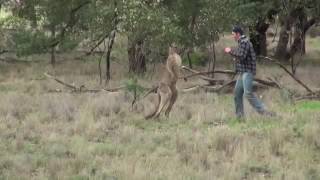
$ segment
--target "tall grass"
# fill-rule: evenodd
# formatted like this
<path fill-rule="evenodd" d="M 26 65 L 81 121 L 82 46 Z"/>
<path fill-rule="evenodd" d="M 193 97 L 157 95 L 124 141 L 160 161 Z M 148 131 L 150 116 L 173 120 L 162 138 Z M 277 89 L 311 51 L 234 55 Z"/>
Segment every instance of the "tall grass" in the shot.
<path fill-rule="evenodd" d="M 289 179 L 319 179 L 320 174 L 319 133 L 320 127 L 319 120 L 320 114 L 315 103 L 307 103 L 293 104 L 284 98 L 279 90 L 269 90 L 258 93 L 269 108 L 281 116 L 274 118 L 260 117 L 246 102 L 245 106 L 248 117 L 244 123 L 234 119 L 234 107 L 232 94 L 223 95 L 200 91 L 196 93 L 180 93 L 176 104 L 169 118 L 161 117 L 157 120 L 144 120 L 143 115 L 153 108 L 152 102 L 156 99 L 151 96 L 140 102 L 136 108 L 131 108 L 132 97 L 125 92 L 112 93 L 82 94 L 73 94 L 55 82 L 44 78 L 42 73 L 47 70 L 54 71 L 55 75 L 71 83 L 85 84 L 89 87 L 98 87 L 98 78 L 96 72 L 96 62 L 81 62 L 73 61 L 57 65 L 55 70 L 49 68 L 45 65 L 33 65 L 16 70 L 17 66 L 2 64 L 1 69 L 8 69 L 2 73 L 0 89 L 0 179 L 140 179 Z M 260 66 L 261 77 L 267 72 L 282 74 L 278 69 Z M 196 79 L 178 83 L 179 88 L 202 82 Z M 114 76 L 111 84 L 116 86 L 121 84 L 123 76 Z M 291 87 L 298 87 L 284 75 L 282 80 Z M 151 86 L 150 78 L 141 82 Z M 63 93 L 51 93 L 55 89 L 62 89 Z M 304 69 L 301 74 L 308 73 Z M 125 74 L 123 71 L 115 74 Z"/>

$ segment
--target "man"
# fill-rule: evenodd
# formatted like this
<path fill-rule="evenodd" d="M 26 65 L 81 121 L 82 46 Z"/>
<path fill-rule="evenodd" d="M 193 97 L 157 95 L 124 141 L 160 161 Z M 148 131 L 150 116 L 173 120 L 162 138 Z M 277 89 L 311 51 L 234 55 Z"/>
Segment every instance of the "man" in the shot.
<path fill-rule="evenodd" d="M 267 111 L 264 105 L 252 92 L 253 82 L 254 75 L 256 74 L 256 55 L 253 48 L 252 44 L 249 40 L 245 35 L 241 27 L 235 26 L 232 31 L 233 38 L 238 42 L 238 48 L 233 48 L 227 47 L 224 49 L 225 53 L 232 55 L 235 59 L 236 63 L 236 71 L 238 76 L 235 87 L 235 96 L 234 101 L 235 99 L 236 116 L 240 119 L 244 119 L 244 115 L 243 96 L 247 98 L 252 107 L 260 114 L 269 116 L 273 116 L 275 114 Z"/>

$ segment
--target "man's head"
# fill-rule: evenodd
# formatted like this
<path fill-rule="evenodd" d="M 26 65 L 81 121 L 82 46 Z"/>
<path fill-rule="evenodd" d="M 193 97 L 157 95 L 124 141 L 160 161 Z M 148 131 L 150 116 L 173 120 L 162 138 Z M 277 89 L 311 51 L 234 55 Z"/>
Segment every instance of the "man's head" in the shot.
<path fill-rule="evenodd" d="M 236 40 L 234 41 L 238 41 L 240 38 L 244 33 L 241 27 L 239 26 L 234 26 L 232 30 L 232 34 L 234 39 Z"/>

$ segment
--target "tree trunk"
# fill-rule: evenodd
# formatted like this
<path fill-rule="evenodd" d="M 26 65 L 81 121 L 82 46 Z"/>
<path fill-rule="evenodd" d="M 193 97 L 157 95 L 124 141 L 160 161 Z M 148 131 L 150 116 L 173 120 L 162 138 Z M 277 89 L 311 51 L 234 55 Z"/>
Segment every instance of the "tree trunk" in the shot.
<path fill-rule="evenodd" d="M 128 53 L 129 63 L 129 72 L 133 73 L 142 74 L 146 72 L 146 57 L 143 51 L 143 46 L 144 42 L 141 40 L 133 40 L 131 43 L 129 39 Z"/>
<path fill-rule="evenodd" d="M 295 9 L 294 9 L 287 15 L 281 19 L 280 18 L 282 24 L 279 40 L 275 55 L 277 58 L 288 61 L 288 60 L 291 56 L 290 49 L 288 52 L 288 47 L 289 37 L 290 39 L 289 33 L 291 30 L 291 29 L 295 23 L 299 25 L 295 28 L 302 29 L 301 27 L 303 27 L 305 23 L 304 23 L 306 16 L 305 11 L 303 7 L 299 7 Z M 294 41 L 293 44 L 295 44 Z"/>
<path fill-rule="evenodd" d="M 50 51 L 51 55 L 51 64 L 54 68 L 55 67 L 56 61 L 55 54 L 55 50 L 56 46 L 52 46 L 51 49 L 51 53 Z M 53 40 L 55 37 L 56 31 L 55 33 L 55 28 L 53 25 L 51 28 L 51 36 Z"/>
<path fill-rule="evenodd" d="M 288 31 L 290 31 L 290 24 L 289 26 L 288 22 L 284 22 L 286 23 L 281 27 L 279 38 L 278 44 L 276 50 L 275 57 L 282 60 L 288 60 L 287 45 L 288 47 L 289 40 L 289 36 L 290 38 Z"/>
<path fill-rule="evenodd" d="M 193 68 L 192 61 L 190 56 L 191 50 L 191 48 L 188 48 L 187 53 L 188 62 L 189 64 L 189 68 L 193 69 L 191 68 Z"/>
<path fill-rule="evenodd" d="M 216 62 L 216 53 L 215 46 L 215 42 L 212 40 L 210 44 L 209 55 L 210 60 L 209 63 L 209 71 L 213 71 L 212 72 L 215 70 Z M 214 78 L 214 73 L 212 73 L 211 76 L 211 78 Z"/>
<path fill-rule="evenodd" d="M 117 1 L 114 1 L 114 9 L 115 7 L 114 14 L 114 30 L 112 31 L 111 32 L 108 43 L 108 48 L 106 56 L 106 79 L 105 84 L 107 85 L 110 79 L 111 79 L 110 64 L 110 59 L 111 53 L 113 46 L 116 34 L 118 22 L 118 18 L 117 5 Z"/>
<path fill-rule="evenodd" d="M 301 53 L 301 55 L 305 54 L 306 49 L 305 45 L 306 33 L 312 25 L 313 26 L 316 22 L 317 21 L 313 18 L 308 21 L 306 16 L 305 18 L 305 16 L 300 19 L 299 26 L 296 26 L 294 36 L 294 40 L 289 52 L 290 56 L 291 57 L 295 55 L 297 53 Z"/>
<path fill-rule="evenodd" d="M 252 43 L 254 48 L 257 55 L 260 55 L 267 56 L 267 40 L 266 33 L 269 27 L 269 24 L 264 22 L 266 21 L 264 20 L 260 20 L 250 32 L 250 39 Z"/>
<path fill-rule="evenodd" d="M 111 33 L 110 38 L 108 44 L 108 48 L 106 56 L 106 83 L 107 85 L 110 79 L 111 79 L 110 66 L 110 60 L 111 52 L 113 47 L 114 41 L 116 34 L 116 30 L 113 30 Z"/>
<path fill-rule="evenodd" d="M 306 15 L 305 17 L 303 13 L 302 17 L 299 18 L 299 23 L 296 25 L 294 35 L 294 40 L 290 48 L 289 54 L 291 59 L 291 65 L 292 73 L 295 74 L 298 67 L 302 60 L 302 57 L 305 53 L 305 45 L 306 33 L 311 26 L 316 23 L 315 19 L 311 19 L 308 21 Z"/>

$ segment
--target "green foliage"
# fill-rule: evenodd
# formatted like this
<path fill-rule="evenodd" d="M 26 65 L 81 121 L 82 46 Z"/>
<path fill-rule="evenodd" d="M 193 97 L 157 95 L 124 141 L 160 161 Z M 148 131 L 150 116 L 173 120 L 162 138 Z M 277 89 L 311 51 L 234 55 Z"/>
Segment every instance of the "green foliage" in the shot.
<path fill-rule="evenodd" d="M 273 0 L 269 1 L 251 0 L 247 0 L 249 1 L 245 1 L 245 3 L 241 2 L 242 1 L 237 2 L 237 5 L 234 11 L 236 15 L 235 21 L 239 23 L 240 24 L 247 26 L 254 26 L 255 24 L 258 20 L 266 18 L 268 14 L 268 11 L 272 9 L 276 10 L 281 7 L 279 2 Z"/>
<path fill-rule="evenodd" d="M 47 51 L 46 46 L 49 42 L 49 39 L 44 33 L 40 32 L 33 32 L 29 30 L 20 30 L 22 31 L 18 31 L 13 34 L 13 40 L 15 47 L 15 48 L 17 51 L 17 55 L 21 56 L 25 55 L 34 54 L 41 54 L 46 52 Z"/>
<path fill-rule="evenodd" d="M 308 17 L 320 17 L 320 3 L 316 0 L 306 0 L 282 1 L 272 0 L 268 1 L 254 0 L 246 0 L 242 1 L 234 0 L 152 0 L 145 1 L 137 0 L 122 1 L 112 0 L 107 1 L 103 0 L 71 0 L 73 1 L 63 0 L 59 1 L 53 0 L 29 0 L 18 3 L 14 1 L 2 4 L 5 8 L 7 12 L 11 12 L 10 17 L 5 20 L 1 20 L 1 27 L 15 31 L 20 31 L 12 35 L 18 37 L 13 37 L 15 45 L 14 48 L 18 48 L 19 55 L 23 55 L 44 53 L 49 51 L 52 44 L 58 42 L 57 49 L 62 51 L 75 49 L 80 44 L 90 48 L 102 39 L 108 36 L 112 30 L 116 29 L 118 33 L 128 37 L 128 43 L 143 42 L 143 51 L 148 59 L 154 61 L 160 61 L 166 56 L 169 43 L 175 42 L 182 47 L 190 48 L 207 47 L 211 43 L 218 41 L 220 36 L 223 32 L 230 31 L 232 25 L 237 23 L 249 27 L 254 27 L 259 20 L 270 20 L 270 11 L 281 16 L 288 13 L 293 9 L 300 7 L 305 8 Z M 27 40 L 31 40 L 29 45 L 26 44 Z"/>
<path fill-rule="evenodd" d="M 144 88 L 140 85 L 139 86 L 138 81 L 136 77 L 132 77 L 134 78 L 129 79 L 124 83 L 126 88 L 126 91 L 133 95 L 133 97 L 138 97 L 144 92 Z"/>
<path fill-rule="evenodd" d="M 201 66 L 205 66 L 208 60 L 208 59 L 205 54 L 198 52 L 192 52 L 194 53 L 190 53 L 190 57 L 191 61 L 192 64 Z M 188 64 L 189 62 L 187 55 L 186 54 L 183 58 L 183 64 Z"/>
<path fill-rule="evenodd" d="M 12 15 L 2 20 L 2 27 L 13 31 L 12 36 L 13 48 L 17 50 L 17 55 L 24 56 L 34 54 L 39 54 L 48 52 L 55 42 L 58 42 L 59 51 L 63 51 L 73 49 L 82 41 L 81 34 L 75 32 L 80 32 L 81 28 L 79 27 L 75 28 L 79 15 L 87 11 L 81 11 L 81 6 L 87 2 L 83 0 L 65 1 L 67 0 L 59 1 L 47 0 L 39 1 L 31 0 L 29 1 L 23 1 L 19 4 L 15 4 L 12 8 Z"/>

